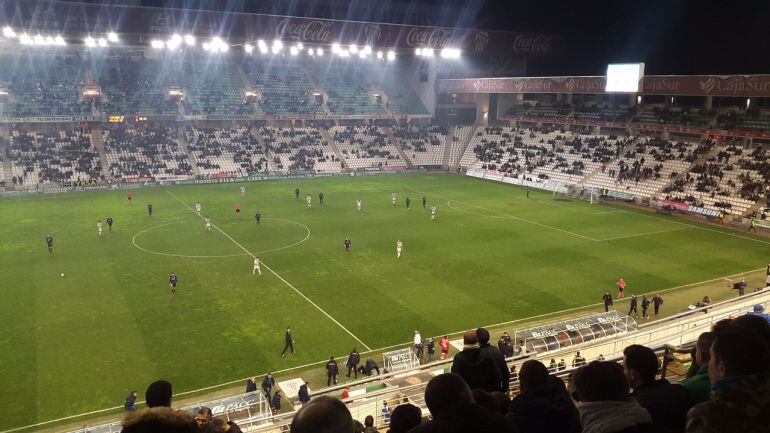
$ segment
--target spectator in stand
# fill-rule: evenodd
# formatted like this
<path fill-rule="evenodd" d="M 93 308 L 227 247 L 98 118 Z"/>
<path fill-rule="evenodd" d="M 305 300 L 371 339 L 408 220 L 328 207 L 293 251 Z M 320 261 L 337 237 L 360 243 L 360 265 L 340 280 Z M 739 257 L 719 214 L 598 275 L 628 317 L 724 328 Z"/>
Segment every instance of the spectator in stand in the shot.
<path fill-rule="evenodd" d="M 712 332 L 703 332 L 698 338 L 696 343 L 695 354 L 692 362 L 695 371 L 693 375 L 681 381 L 680 385 L 684 387 L 690 398 L 690 404 L 696 404 L 701 403 L 709 400 L 710 390 L 711 386 L 708 371 L 708 365 L 710 358 L 710 348 L 715 336 Z"/>
<path fill-rule="evenodd" d="M 346 405 L 339 400 L 328 396 L 320 396 L 302 407 L 293 418 L 290 429 L 290 433 L 353 433 L 355 426 L 349 410 Z"/>
<path fill-rule="evenodd" d="M 747 314 L 759 317 L 765 320 L 770 324 L 770 315 L 766 314 L 765 312 L 765 308 L 762 304 L 758 304 L 753 307 L 753 311 Z"/>
<path fill-rule="evenodd" d="M 482 433 L 497 433 L 512 432 L 516 430 L 509 421 L 499 414 L 479 406 L 475 402 L 471 391 L 463 379 L 455 374 L 443 374 L 432 378 L 425 389 L 425 402 L 432 416 L 431 420 L 412 429 L 409 433 L 463 433 L 467 432 Z"/>
<path fill-rule="evenodd" d="M 382 421 L 385 426 L 389 426 L 390 423 L 391 409 L 388 405 L 387 401 L 383 401 L 383 405 L 380 412 L 382 417 Z"/>
<path fill-rule="evenodd" d="M 621 366 L 614 362 L 593 361 L 577 370 L 572 376 L 573 397 L 578 403 L 578 410 L 583 433 L 653 433 L 652 420 L 648 412 L 629 396 L 629 386 Z"/>
<path fill-rule="evenodd" d="M 511 338 L 507 332 L 503 332 L 502 336 L 499 339 L 497 344 L 498 348 L 505 358 L 509 358 L 513 356 L 513 347 Z"/>
<path fill-rule="evenodd" d="M 454 357 L 451 369 L 451 372 L 456 374 L 463 378 L 467 384 L 472 390 L 477 388 L 492 392 L 500 390 L 502 378 L 499 369 L 494 360 L 484 355 L 478 344 L 477 334 L 475 330 L 471 330 L 466 332 L 463 337 L 464 343 L 464 349 Z"/>
<path fill-rule="evenodd" d="M 711 382 L 711 400 L 694 406 L 687 415 L 687 433 L 755 433 L 766 432 L 770 423 L 770 352 L 766 343 L 753 329 L 728 323 L 715 330 L 715 338 L 711 348 L 708 371 Z"/>
<path fill-rule="evenodd" d="M 149 408 L 158 407 L 171 407 L 172 391 L 172 386 L 168 381 L 162 380 L 158 380 L 149 385 L 146 391 L 145 398 L 146 403 Z"/>
<path fill-rule="evenodd" d="M 215 432 L 236 433 L 241 433 L 242 431 L 239 426 L 235 422 L 231 421 L 226 421 L 222 419 L 215 419 L 210 423 L 211 431 Z"/>
<path fill-rule="evenodd" d="M 406 433 L 411 429 L 421 424 L 422 418 L 422 413 L 419 407 L 411 404 L 401 404 L 393 410 L 390 420 L 390 428 L 388 433 Z"/>
<path fill-rule="evenodd" d="M 192 433 L 197 432 L 197 428 L 193 416 L 186 412 L 170 409 L 172 408 L 161 406 L 157 406 L 150 409 L 127 414 L 123 420 L 121 433 L 153 433 L 157 432 L 170 433 Z"/>
<path fill-rule="evenodd" d="M 550 375 L 545 365 L 535 360 L 528 360 L 522 364 L 520 372 L 520 392 L 513 400 L 509 406 L 509 411 L 507 418 L 513 422 L 521 433 L 579 433 L 581 429 L 578 412 L 571 400 L 563 381 Z"/>
<path fill-rule="evenodd" d="M 632 345 L 624 348 L 624 372 L 629 384 L 633 390 L 632 398 L 648 411 L 653 421 L 653 425 L 661 432 L 680 432 L 684 430 L 686 414 L 691 405 L 689 395 L 683 387 L 669 383 L 666 379 L 655 379 L 659 368 L 658 357 L 652 349 L 639 345 Z"/>
<path fill-rule="evenodd" d="M 213 418 L 212 412 L 210 408 L 204 406 L 199 409 L 197 414 L 195 418 L 195 421 L 199 431 L 203 431 L 205 432 L 209 431 L 210 424 Z"/>
<path fill-rule="evenodd" d="M 367 415 L 364 421 L 364 428 L 363 432 L 366 433 L 379 433 L 378 429 L 374 426 L 374 417 L 370 415 Z"/>
<path fill-rule="evenodd" d="M 499 391 L 507 392 L 509 388 L 509 379 L 510 373 L 507 364 L 503 355 L 499 349 L 489 344 L 490 334 L 485 328 L 481 327 L 476 330 L 479 346 L 483 355 L 492 359 L 499 369 L 501 378 L 501 383 Z"/>
<path fill-rule="evenodd" d="M 586 360 L 581 354 L 578 350 L 575 356 L 573 359 L 572 363 L 572 367 L 578 368 L 579 367 L 586 365 Z"/>
<path fill-rule="evenodd" d="M 127 411 L 132 412 L 136 410 L 137 391 L 131 391 L 131 392 L 126 399 L 125 403 L 124 404 L 124 409 Z"/>

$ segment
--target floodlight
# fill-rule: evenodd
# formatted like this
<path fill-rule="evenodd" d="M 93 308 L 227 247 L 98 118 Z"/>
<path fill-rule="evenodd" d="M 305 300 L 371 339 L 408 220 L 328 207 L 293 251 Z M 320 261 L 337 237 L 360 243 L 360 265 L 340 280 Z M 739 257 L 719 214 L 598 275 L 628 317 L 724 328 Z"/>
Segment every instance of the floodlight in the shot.
<path fill-rule="evenodd" d="M 196 40 L 194 36 L 190 34 L 188 34 L 184 36 L 184 41 L 186 45 L 190 46 L 194 46 L 196 42 Z"/>
<path fill-rule="evenodd" d="M 44 45 L 46 41 L 45 42 L 45 38 L 40 34 L 37 34 L 34 38 L 34 43 L 38 45 Z"/>
<path fill-rule="evenodd" d="M 208 42 L 204 42 L 202 46 L 205 51 L 209 51 L 210 49 L 211 48 L 209 43 Z"/>
<path fill-rule="evenodd" d="M 324 50 L 323 49 L 319 47 L 318 49 L 317 47 L 316 54 L 319 56 L 323 56 L 324 52 Z"/>
<path fill-rule="evenodd" d="M 267 45 L 265 41 L 261 39 L 260 38 L 257 42 L 258 48 L 267 47 Z"/>
<path fill-rule="evenodd" d="M 332 49 L 332 53 L 338 53 L 341 49 L 341 47 L 339 43 L 333 43 L 332 46 L 331 51 Z"/>
<path fill-rule="evenodd" d="M 259 46 L 260 53 L 265 54 L 269 53 L 268 52 L 268 50 L 267 46 Z"/>
<path fill-rule="evenodd" d="M 366 52 L 362 51 L 359 51 L 359 56 L 361 59 L 365 59 L 367 56 Z"/>
<path fill-rule="evenodd" d="M 609 64 L 607 68 L 606 79 L 605 92 L 630 93 L 638 93 L 640 82 L 644 75 L 644 63 L 635 63 L 633 64 Z"/>
<path fill-rule="evenodd" d="M 314 50 L 311 48 L 308 49 L 308 53 L 310 56 L 314 56 L 315 54 Z"/>
<path fill-rule="evenodd" d="M 368 45 L 363 48 L 363 52 L 367 54 L 367 55 L 372 53 L 372 49 L 370 45 L 369 47 Z"/>
<path fill-rule="evenodd" d="M 456 59 L 460 58 L 461 52 L 459 49 L 453 48 L 443 48 L 440 53 L 441 58 Z"/>
<path fill-rule="evenodd" d="M 88 36 L 84 41 L 87 47 L 95 47 L 96 45 L 96 41 L 90 36 Z M 22 37 L 24 36 L 23 34 Z"/>
<path fill-rule="evenodd" d="M 433 57 L 434 53 L 433 49 L 431 48 L 423 48 L 422 51 L 422 56 L 427 57 Z"/>
<path fill-rule="evenodd" d="M 350 53 L 347 49 L 340 49 L 339 53 L 338 53 L 340 57 L 346 58 L 349 57 Z"/>
<path fill-rule="evenodd" d="M 392 50 L 387 53 L 387 60 L 390 61 L 394 61 L 396 57 L 396 55 L 394 51 Z"/>
<path fill-rule="evenodd" d="M 384 56 L 382 51 L 378 51 L 376 54 L 377 59 L 383 59 Z"/>
<path fill-rule="evenodd" d="M 421 56 L 422 55 L 422 51 L 419 47 L 415 49 L 415 53 L 417 56 Z"/>
<path fill-rule="evenodd" d="M 63 46 L 66 45 L 66 42 L 61 35 L 57 35 L 54 40 L 55 45 Z"/>
<path fill-rule="evenodd" d="M 352 54 L 357 54 L 359 50 L 358 51 L 358 47 L 354 44 L 351 44 L 349 47 L 349 52 Z"/>
<path fill-rule="evenodd" d="M 12 38 L 16 37 L 16 33 L 15 32 L 11 27 L 7 26 L 3 28 L 3 36 L 7 38 Z"/>
<path fill-rule="evenodd" d="M 299 51 L 296 46 L 292 46 L 290 49 L 290 53 L 293 57 L 294 56 L 298 55 Z"/>
<path fill-rule="evenodd" d="M 107 34 L 107 38 L 109 42 L 117 43 L 119 40 L 118 35 L 114 32 L 110 32 Z"/>
<path fill-rule="evenodd" d="M 250 44 L 245 44 L 244 47 L 244 51 L 249 54 L 252 54 L 254 50 L 254 46 Z"/>
<path fill-rule="evenodd" d="M 108 44 L 107 40 L 104 38 L 99 38 L 97 41 L 98 46 L 101 47 L 106 47 Z"/>
<path fill-rule="evenodd" d="M 165 45 L 165 42 L 161 40 L 157 40 L 157 39 L 151 41 L 151 47 L 155 49 L 163 49 Z M 87 44 L 88 46 L 88 41 Z"/>
<path fill-rule="evenodd" d="M 276 40 L 273 41 L 273 47 L 277 47 L 279 50 L 283 48 L 283 46 L 282 41 L 276 39 Z"/>
<path fill-rule="evenodd" d="M 297 44 L 297 48 L 300 50 L 303 50 L 304 48 L 304 46 L 302 42 L 300 42 Z"/>
<path fill-rule="evenodd" d="M 229 46 L 225 44 L 221 45 L 220 44 L 219 51 L 222 52 L 227 52 L 229 50 Z"/>

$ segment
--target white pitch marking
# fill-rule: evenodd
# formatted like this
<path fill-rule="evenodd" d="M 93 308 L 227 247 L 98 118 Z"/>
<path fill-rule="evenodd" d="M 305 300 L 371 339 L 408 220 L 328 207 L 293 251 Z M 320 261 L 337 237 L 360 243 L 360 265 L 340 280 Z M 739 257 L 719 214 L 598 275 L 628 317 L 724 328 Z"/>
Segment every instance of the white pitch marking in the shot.
<path fill-rule="evenodd" d="M 281 276 L 262 261 L 260 261 L 263 266 L 303 298 L 317 309 L 328 318 L 336 324 L 368 350 L 372 349 L 359 338 L 328 313 Z M 244 251 L 256 259 L 256 256 L 249 251 L 238 242 L 220 228 L 212 223 L 212 226 Z M 195 213 L 195 210 L 182 200 L 167 189 L 164 191 L 170 195 L 190 210 Z M 198 215 L 200 218 L 205 219 L 202 215 Z"/>
<path fill-rule="evenodd" d="M 691 228 L 678 228 L 674 229 L 669 229 L 643 233 L 629 235 L 619 236 L 602 239 L 599 239 L 596 241 L 601 242 L 615 240 L 643 236 L 657 234 L 666 233 L 685 230 L 689 230 Z"/>

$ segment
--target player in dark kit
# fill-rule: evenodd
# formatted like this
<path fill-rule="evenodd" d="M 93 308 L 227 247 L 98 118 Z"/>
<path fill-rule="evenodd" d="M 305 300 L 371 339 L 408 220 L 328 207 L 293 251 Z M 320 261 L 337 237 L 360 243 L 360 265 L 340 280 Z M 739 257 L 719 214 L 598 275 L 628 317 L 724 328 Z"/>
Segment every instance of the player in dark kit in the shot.
<path fill-rule="evenodd" d="M 172 272 L 169 277 L 169 284 L 171 289 L 172 295 L 176 293 L 176 289 L 178 282 L 178 278 L 174 272 Z"/>
<path fill-rule="evenodd" d="M 423 196 L 422 199 L 422 205 L 425 210 L 426 207 L 427 200 L 426 196 Z"/>
<path fill-rule="evenodd" d="M 346 237 L 345 242 L 344 240 L 345 250 L 346 254 L 350 254 L 351 241 Z"/>
<path fill-rule="evenodd" d="M 293 340 L 290 327 L 287 327 L 285 333 L 285 346 L 281 354 L 282 357 L 285 356 L 286 351 L 290 349 L 292 354 L 295 354 L 295 352 L 293 344 Z"/>
<path fill-rule="evenodd" d="M 407 197 L 405 201 L 406 205 L 406 209 L 408 210 L 410 206 L 411 201 L 409 197 Z"/>
<path fill-rule="evenodd" d="M 112 226 L 114 221 L 112 217 L 108 217 L 106 220 L 110 233 L 112 230 Z"/>
<path fill-rule="evenodd" d="M 261 215 L 259 211 L 255 213 L 255 219 L 257 224 L 260 224 L 261 219 Z"/>
<path fill-rule="evenodd" d="M 294 192 L 296 200 L 298 200 L 299 199 L 300 191 L 297 187 Z"/>
<path fill-rule="evenodd" d="M 148 203 L 147 207 L 148 215 L 151 216 L 152 216 L 153 209 L 153 205 L 150 203 Z"/>
<path fill-rule="evenodd" d="M 53 245 L 53 237 L 49 234 L 50 235 L 46 236 L 46 242 L 48 249 L 49 253 L 52 253 Z"/>
<path fill-rule="evenodd" d="M 324 194 L 323 193 L 319 193 L 319 201 L 321 205 L 323 204 L 324 196 Z"/>

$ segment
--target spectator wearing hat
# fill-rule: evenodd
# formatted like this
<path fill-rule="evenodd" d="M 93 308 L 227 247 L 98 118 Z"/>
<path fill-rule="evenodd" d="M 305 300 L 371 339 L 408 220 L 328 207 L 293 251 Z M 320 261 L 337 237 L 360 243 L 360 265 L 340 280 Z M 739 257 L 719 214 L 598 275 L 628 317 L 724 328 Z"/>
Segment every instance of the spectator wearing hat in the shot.
<path fill-rule="evenodd" d="M 766 314 L 765 311 L 765 307 L 761 304 L 757 304 L 753 307 L 753 311 L 749 313 L 746 314 L 748 315 L 752 315 L 760 317 L 764 319 L 770 324 L 770 315 Z"/>

